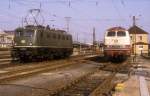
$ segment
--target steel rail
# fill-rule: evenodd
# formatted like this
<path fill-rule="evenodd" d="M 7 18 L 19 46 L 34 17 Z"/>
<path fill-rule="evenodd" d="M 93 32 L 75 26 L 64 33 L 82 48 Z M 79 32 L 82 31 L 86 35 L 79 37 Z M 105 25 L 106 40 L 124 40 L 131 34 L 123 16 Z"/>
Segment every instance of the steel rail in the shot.
<path fill-rule="evenodd" d="M 64 89 L 59 89 L 59 90 L 49 95 L 56 96 L 78 96 L 76 95 L 83 96 L 108 96 L 103 94 L 110 94 L 109 92 L 114 88 L 115 84 L 113 81 L 117 78 L 115 77 L 117 73 L 121 71 L 122 67 L 126 66 L 130 67 L 128 66 L 128 62 L 125 63 L 116 65 L 110 64 L 108 64 L 108 66 L 102 67 L 102 66 L 96 70 L 92 70 L 94 71 L 90 74 L 84 75 L 84 77 L 79 78 L 76 80 L 72 81 L 72 84 L 67 84 L 69 85 L 63 88 Z M 95 74 L 102 71 L 104 68 L 104 71 L 107 72 L 112 72 L 112 74 L 110 74 L 107 76 L 98 76 L 95 78 L 91 77 Z M 111 71 L 105 71 L 106 68 L 107 70 L 107 67 L 110 68 L 112 68 Z M 102 70 L 99 70 L 100 69 Z"/>
<path fill-rule="evenodd" d="M 111 95 L 111 91 L 114 87 L 116 84 L 114 82 L 116 78 L 116 74 L 120 72 L 126 67 L 130 68 L 131 67 L 130 64 L 132 64 L 128 61 L 126 62 L 122 63 L 124 64 L 120 64 L 116 66 L 115 65 L 113 71 L 111 75 L 105 78 L 104 82 L 97 87 L 89 96 L 107 96 Z M 125 80 L 120 81 L 122 82 Z"/>
<path fill-rule="evenodd" d="M 78 58 L 74 58 L 66 60 L 55 61 L 55 63 L 53 62 L 49 63 L 48 61 L 46 64 L 42 64 L 42 61 L 40 65 L 36 65 L 28 67 L 22 67 L 21 65 L 22 69 L 7 71 L 9 72 L 1 73 L 0 76 L 0 83 L 9 82 L 7 81 L 13 80 L 19 78 L 21 78 L 35 74 L 47 71 L 56 70 L 54 69 L 66 67 L 74 64 L 78 64 L 80 61 L 80 63 L 84 61 L 82 60 L 86 57 L 81 58 L 82 57 Z"/>

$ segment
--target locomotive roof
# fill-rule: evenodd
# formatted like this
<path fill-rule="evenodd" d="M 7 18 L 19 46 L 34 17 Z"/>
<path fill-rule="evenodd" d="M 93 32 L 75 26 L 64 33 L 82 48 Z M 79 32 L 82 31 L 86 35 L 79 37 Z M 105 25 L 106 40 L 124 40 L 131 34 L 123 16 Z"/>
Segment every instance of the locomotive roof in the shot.
<path fill-rule="evenodd" d="M 122 27 L 113 27 L 111 28 L 110 28 L 106 31 L 126 31 L 126 29 Z"/>
<path fill-rule="evenodd" d="M 36 26 L 32 25 L 28 25 L 24 27 L 20 27 L 16 28 L 15 32 L 16 31 L 22 31 L 27 29 L 28 30 L 32 30 L 37 29 L 41 30 L 39 29 L 44 30 L 42 29 L 46 30 L 45 29 L 50 31 L 62 33 L 68 33 L 64 30 L 63 30 L 51 28 L 48 26 L 45 27 L 45 26 L 40 25 Z"/>

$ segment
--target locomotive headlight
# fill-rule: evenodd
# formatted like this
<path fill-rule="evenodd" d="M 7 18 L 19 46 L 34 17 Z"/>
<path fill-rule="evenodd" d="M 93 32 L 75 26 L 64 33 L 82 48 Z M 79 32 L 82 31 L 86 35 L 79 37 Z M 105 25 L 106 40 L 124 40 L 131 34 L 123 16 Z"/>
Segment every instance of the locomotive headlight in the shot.
<path fill-rule="evenodd" d="M 26 43 L 26 41 L 25 40 L 21 40 L 21 43 Z"/>
<path fill-rule="evenodd" d="M 30 43 L 29 43 L 30 46 L 34 44 Z"/>

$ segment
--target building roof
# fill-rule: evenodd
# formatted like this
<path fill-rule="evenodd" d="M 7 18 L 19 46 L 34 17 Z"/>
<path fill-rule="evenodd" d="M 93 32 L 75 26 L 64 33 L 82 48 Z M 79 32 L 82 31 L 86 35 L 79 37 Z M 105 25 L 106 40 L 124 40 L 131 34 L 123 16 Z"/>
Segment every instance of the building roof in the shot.
<path fill-rule="evenodd" d="M 148 34 L 148 32 L 147 32 L 135 25 L 133 26 L 128 29 L 130 35 L 131 34 L 136 34 L 134 33 L 139 34 Z"/>
<path fill-rule="evenodd" d="M 1 28 L 0 31 L 1 36 L 2 35 L 6 34 Z"/>
<path fill-rule="evenodd" d="M 13 30 L 4 30 L 4 32 L 10 35 L 12 35 L 16 32 Z"/>
<path fill-rule="evenodd" d="M 125 31 L 126 29 L 122 27 L 118 26 L 120 27 L 113 27 L 108 29 L 108 31 Z"/>

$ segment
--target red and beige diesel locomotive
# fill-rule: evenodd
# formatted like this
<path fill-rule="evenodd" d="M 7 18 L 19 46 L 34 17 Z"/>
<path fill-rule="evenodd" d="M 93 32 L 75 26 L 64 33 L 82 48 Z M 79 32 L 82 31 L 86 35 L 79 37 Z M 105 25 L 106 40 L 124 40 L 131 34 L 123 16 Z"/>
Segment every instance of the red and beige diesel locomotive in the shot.
<path fill-rule="evenodd" d="M 107 59 L 116 60 L 122 60 L 126 59 L 126 57 L 130 56 L 131 51 L 130 42 L 130 38 L 129 33 L 125 28 L 119 27 L 114 27 L 110 28 L 106 31 L 104 39 L 104 45 L 105 45 L 104 49 L 104 53 L 105 57 L 109 58 Z"/>

